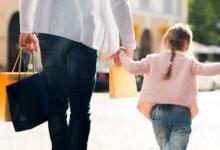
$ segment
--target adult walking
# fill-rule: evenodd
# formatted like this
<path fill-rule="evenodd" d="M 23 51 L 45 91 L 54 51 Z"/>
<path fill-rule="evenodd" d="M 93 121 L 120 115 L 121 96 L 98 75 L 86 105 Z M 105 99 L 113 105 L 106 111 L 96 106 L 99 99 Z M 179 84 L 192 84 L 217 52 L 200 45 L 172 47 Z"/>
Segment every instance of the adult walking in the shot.
<path fill-rule="evenodd" d="M 20 0 L 20 45 L 26 52 L 32 52 L 38 49 L 38 42 L 40 46 L 43 67 L 46 75 L 46 79 L 50 100 L 50 109 L 48 125 L 52 146 L 52 150 L 86 150 L 90 127 L 91 122 L 89 118 L 90 101 L 95 82 L 96 65 L 97 57 L 97 50 L 113 51 L 119 49 L 119 38 L 118 34 L 120 34 L 123 49 L 130 53 L 135 47 L 132 19 L 128 0 Z M 67 125 L 66 111 L 69 105 L 71 112 L 69 123 Z M 37 33 L 37 36 L 32 33 Z"/>

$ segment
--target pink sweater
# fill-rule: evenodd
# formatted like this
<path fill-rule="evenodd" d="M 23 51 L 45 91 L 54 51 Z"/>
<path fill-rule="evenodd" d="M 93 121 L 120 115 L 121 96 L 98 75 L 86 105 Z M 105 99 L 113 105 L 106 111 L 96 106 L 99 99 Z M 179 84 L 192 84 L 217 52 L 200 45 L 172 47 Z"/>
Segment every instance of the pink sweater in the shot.
<path fill-rule="evenodd" d="M 197 99 L 197 93 L 198 93 L 196 76 L 201 75 L 208 76 L 220 74 L 220 63 L 207 64 L 203 64 L 197 61 L 194 57 L 184 53 L 177 51 L 173 64 L 171 77 L 169 80 L 165 80 L 161 79 L 161 75 L 165 72 L 168 67 L 171 51 L 165 51 L 160 53 L 147 55 L 147 57 L 141 60 L 136 62 L 128 58 L 124 52 L 120 52 L 119 56 L 123 66 L 131 73 L 137 75 L 144 75 L 144 79 L 137 107 L 140 112 L 144 114 L 149 120 L 150 118 L 149 114 L 153 105 L 158 104 L 172 104 L 184 106 L 188 107 L 191 111 L 192 117 L 194 117 L 198 114 Z"/>

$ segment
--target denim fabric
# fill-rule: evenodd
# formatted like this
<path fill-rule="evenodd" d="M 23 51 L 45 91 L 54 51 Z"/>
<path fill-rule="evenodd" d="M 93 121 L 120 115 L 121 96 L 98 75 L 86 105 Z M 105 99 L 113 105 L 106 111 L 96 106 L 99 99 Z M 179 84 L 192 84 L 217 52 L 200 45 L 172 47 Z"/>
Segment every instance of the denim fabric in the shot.
<path fill-rule="evenodd" d="M 90 130 L 90 112 L 89 114 L 91 96 L 94 88 L 96 68 L 97 54 L 96 50 L 88 47 L 80 43 L 75 42 L 71 40 L 47 34 L 38 34 L 40 44 L 43 69 L 46 75 L 46 81 L 50 99 L 49 118 L 48 124 L 49 130 L 52 146 L 52 150 L 87 150 L 87 143 Z M 66 112 L 69 106 L 70 106 L 71 113 L 70 117 L 69 124 L 67 124 L 67 117 Z"/>
<path fill-rule="evenodd" d="M 159 105 L 155 105 L 152 109 L 151 114 L 152 123 L 154 131 L 160 150 L 186 150 L 191 132 L 191 113 L 189 109 L 189 108 L 181 106 L 165 104 L 160 104 L 162 105 L 157 104 Z"/>

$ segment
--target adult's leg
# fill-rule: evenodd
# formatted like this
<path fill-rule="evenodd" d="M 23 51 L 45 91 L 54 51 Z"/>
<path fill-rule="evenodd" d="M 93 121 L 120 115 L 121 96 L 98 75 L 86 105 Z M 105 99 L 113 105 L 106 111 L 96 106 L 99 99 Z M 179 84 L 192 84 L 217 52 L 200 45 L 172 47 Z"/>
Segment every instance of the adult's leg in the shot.
<path fill-rule="evenodd" d="M 87 150 L 87 145 L 90 128 L 90 112 L 89 114 L 90 107 L 90 102 L 92 94 L 93 89 L 94 89 L 96 69 L 97 53 L 95 50 L 78 43 L 73 44 L 73 49 L 70 50 L 67 56 L 67 69 L 69 88 L 69 92 L 70 108 L 71 112 L 68 133 L 69 141 L 68 150 Z"/>
<path fill-rule="evenodd" d="M 66 119 L 66 111 L 68 107 L 67 95 L 66 78 L 66 62 L 65 53 L 69 47 L 69 41 L 65 39 L 58 37 L 46 34 L 39 34 L 39 38 L 41 50 L 42 61 L 43 67 L 43 71 L 45 72 L 47 85 L 49 94 L 50 101 L 49 116 L 48 124 L 50 136 L 52 144 L 52 150 L 64 150 L 66 145 L 67 124 Z"/>

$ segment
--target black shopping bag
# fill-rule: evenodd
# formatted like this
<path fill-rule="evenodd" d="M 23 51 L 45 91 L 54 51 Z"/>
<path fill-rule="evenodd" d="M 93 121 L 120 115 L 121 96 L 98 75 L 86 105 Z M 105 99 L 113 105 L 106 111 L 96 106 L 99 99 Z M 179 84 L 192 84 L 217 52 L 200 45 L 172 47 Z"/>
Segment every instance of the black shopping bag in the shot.
<path fill-rule="evenodd" d="M 15 83 L 8 86 L 7 87 L 7 92 L 12 121 L 15 131 L 17 132 L 26 130 L 31 129 L 47 121 L 48 119 L 49 101 L 45 80 L 44 73 L 42 72 L 40 73 L 34 74 L 34 75 L 18 81 Z"/>

